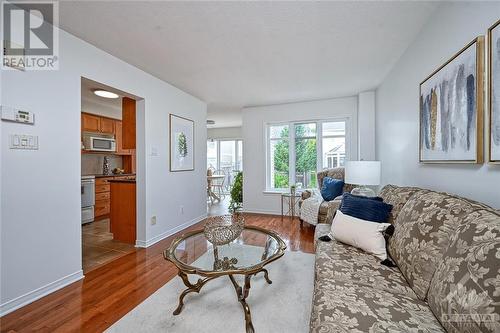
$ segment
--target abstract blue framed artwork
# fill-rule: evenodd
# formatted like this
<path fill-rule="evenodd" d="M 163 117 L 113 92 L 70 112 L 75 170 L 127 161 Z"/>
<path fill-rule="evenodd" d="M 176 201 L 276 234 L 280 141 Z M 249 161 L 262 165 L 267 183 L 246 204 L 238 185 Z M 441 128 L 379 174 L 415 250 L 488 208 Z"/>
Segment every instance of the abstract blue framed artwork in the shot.
<path fill-rule="evenodd" d="M 420 84 L 420 162 L 425 163 L 483 163 L 483 83 L 484 61 L 484 37 L 480 36 L 471 42 L 435 71 Z"/>
<path fill-rule="evenodd" d="M 489 145 L 490 149 L 489 161 L 493 163 L 500 163 L 500 20 L 488 29 L 489 55 L 489 105 L 490 115 L 489 119 L 490 127 L 490 143 Z"/>

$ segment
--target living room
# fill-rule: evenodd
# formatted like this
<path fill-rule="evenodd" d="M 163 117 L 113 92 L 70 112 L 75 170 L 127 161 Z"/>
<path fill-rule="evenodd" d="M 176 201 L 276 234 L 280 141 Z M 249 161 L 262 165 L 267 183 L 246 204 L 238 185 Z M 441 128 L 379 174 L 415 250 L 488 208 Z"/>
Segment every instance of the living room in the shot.
<path fill-rule="evenodd" d="M 0 73 L 1 155 L 0 331 L 167 332 L 367 332 L 500 332 L 500 105 L 500 2 L 305 2 L 187 2 L 67 1 L 42 3 L 25 1 L 17 4 L 2 2 L 4 51 Z M 136 203 L 135 250 L 84 274 L 82 268 L 81 199 L 78 194 L 81 183 L 81 83 L 83 78 L 136 96 Z M 50 55 L 33 46 L 49 45 Z"/>

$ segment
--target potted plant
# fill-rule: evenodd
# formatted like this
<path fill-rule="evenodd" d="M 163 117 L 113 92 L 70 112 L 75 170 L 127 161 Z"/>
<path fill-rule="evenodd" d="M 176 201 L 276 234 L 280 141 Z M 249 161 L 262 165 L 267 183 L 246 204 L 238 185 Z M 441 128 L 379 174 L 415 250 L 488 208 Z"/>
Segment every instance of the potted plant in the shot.
<path fill-rule="evenodd" d="M 236 212 L 242 208 L 243 196 L 242 188 L 243 186 L 243 173 L 239 171 L 234 180 L 234 182 L 230 192 L 231 198 L 230 204 L 229 206 L 229 210 L 232 214 Z"/>

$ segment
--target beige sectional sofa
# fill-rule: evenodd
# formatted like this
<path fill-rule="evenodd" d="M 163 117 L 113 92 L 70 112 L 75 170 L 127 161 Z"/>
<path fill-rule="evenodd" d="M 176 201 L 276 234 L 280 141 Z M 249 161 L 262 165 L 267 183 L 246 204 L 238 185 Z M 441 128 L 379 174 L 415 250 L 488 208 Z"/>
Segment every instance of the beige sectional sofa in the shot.
<path fill-rule="evenodd" d="M 325 242 L 317 241 L 316 249 L 315 282 L 310 328 L 312 332 L 500 332 L 500 216 L 498 212 L 485 205 L 452 195 L 423 189 L 386 185 L 379 195 L 394 206 L 391 218 L 395 231 L 388 244 L 388 252 L 397 267 L 383 266 L 377 258 L 353 247 L 335 241 Z M 316 238 L 329 232 L 330 225 L 320 223 L 316 228 Z"/>

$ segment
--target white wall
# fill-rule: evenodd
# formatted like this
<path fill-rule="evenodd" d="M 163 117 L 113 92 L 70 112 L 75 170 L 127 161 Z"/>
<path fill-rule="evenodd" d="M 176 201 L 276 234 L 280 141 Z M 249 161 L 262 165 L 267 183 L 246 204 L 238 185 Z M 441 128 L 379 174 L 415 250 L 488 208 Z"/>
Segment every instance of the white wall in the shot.
<path fill-rule="evenodd" d="M 375 108 L 376 110 L 375 101 L 375 91 L 366 91 L 368 92 L 363 92 L 358 95 L 358 143 L 359 159 L 368 161 L 375 160 Z"/>
<path fill-rule="evenodd" d="M 237 139 L 242 138 L 242 127 L 226 127 L 222 128 L 209 128 L 207 131 L 207 137 L 210 139 Z"/>
<path fill-rule="evenodd" d="M 32 126 L 3 122 L 1 124 L 1 268 L 0 310 L 2 314 L 82 277 L 80 209 L 80 85 L 82 76 L 143 98 L 138 104 L 137 164 L 138 220 L 141 225 L 138 229 L 138 245 L 146 246 L 201 219 L 206 213 L 205 193 L 206 135 L 206 104 L 174 87 L 62 31 L 60 37 L 60 69 L 56 71 L 4 71 L 1 77 L 2 103 L 32 111 L 36 114 L 36 124 Z M 168 159 L 168 116 L 170 112 L 195 120 L 195 171 L 170 173 Z M 8 135 L 13 133 L 35 134 L 39 136 L 39 151 L 9 150 Z M 157 215 L 157 225 L 149 225 L 151 215 Z M 150 154 L 152 147 L 158 149 L 157 157 Z M 184 215 L 180 213 L 180 205 L 185 205 Z"/>
<path fill-rule="evenodd" d="M 484 202 L 500 209 L 499 185 L 500 181 L 500 166 L 483 165 L 440 165 L 418 164 L 419 122 L 419 85 L 427 76 L 478 35 L 486 35 L 487 28 L 499 18 L 500 2 L 479 3 L 448 2 L 440 6 L 377 90 L 376 116 L 377 156 L 382 162 L 382 182 L 403 185 L 413 185 L 450 192 Z"/>
<path fill-rule="evenodd" d="M 280 214 L 280 195 L 276 193 L 265 193 L 266 185 L 266 166 L 265 123 L 287 121 L 317 120 L 344 117 L 349 117 L 351 126 L 350 140 L 352 158 L 357 159 L 358 154 L 357 147 L 357 97 L 342 98 L 296 103 L 244 108 L 242 112 L 243 122 L 243 162 L 244 168 L 243 205 L 245 211 L 275 214 Z"/>

